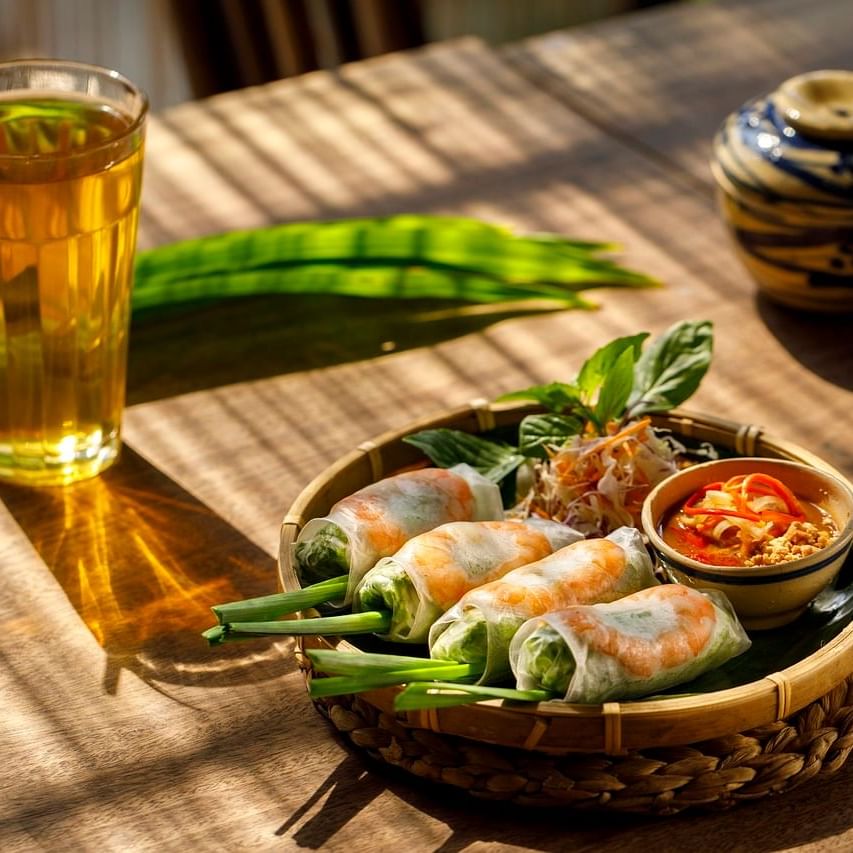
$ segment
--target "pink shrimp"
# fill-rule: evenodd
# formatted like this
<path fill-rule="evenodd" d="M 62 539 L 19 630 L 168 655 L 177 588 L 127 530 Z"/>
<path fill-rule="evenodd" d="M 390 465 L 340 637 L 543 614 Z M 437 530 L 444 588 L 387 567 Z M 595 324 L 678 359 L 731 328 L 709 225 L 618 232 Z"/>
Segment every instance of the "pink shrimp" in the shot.
<path fill-rule="evenodd" d="M 388 512 L 388 506 L 426 487 L 437 487 L 443 493 L 445 504 L 442 522 L 469 520 L 473 514 L 475 500 L 471 487 L 465 479 L 448 470 L 436 468 L 428 468 L 409 472 L 384 479 L 338 502 L 332 510 L 350 512 L 358 521 L 365 533 L 371 548 L 378 554 L 389 555 L 394 553 L 412 536 L 412 532 L 401 525 L 400 521 Z"/>
<path fill-rule="evenodd" d="M 516 521 L 478 522 L 478 536 L 461 539 L 453 526 L 446 526 L 418 537 L 418 551 L 412 554 L 412 569 L 421 577 L 430 600 L 446 610 L 470 590 L 484 583 L 500 578 L 509 571 L 540 559 L 553 551 L 552 545 L 544 534 L 532 527 Z"/>
<path fill-rule="evenodd" d="M 608 591 L 616 587 L 624 572 L 626 557 L 625 552 L 618 544 L 606 539 L 580 541 L 570 545 L 536 562 L 518 569 L 510 576 L 481 587 L 480 594 L 489 596 L 495 606 L 510 609 L 518 615 L 528 618 L 575 605 L 612 600 L 618 593 L 608 597 Z M 547 571 L 551 562 L 559 567 L 559 573 L 551 582 L 547 578 Z M 538 584 L 530 582 L 540 577 L 543 581 Z"/>
<path fill-rule="evenodd" d="M 661 669 L 675 668 L 688 662 L 697 656 L 711 639 L 716 622 L 716 614 L 713 604 L 699 592 L 678 584 L 668 584 L 639 591 L 618 603 L 623 607 L 626 601 L 642 606 L 651 602 L 656 607 L 670 607 L 675 618 L 676 625 L 652 638 L 625 633 L 610 625 L 590 607 L 570 608 L 560 613 L 560 621 L 588 642 L 591 647 L 616 660 L 632 675 L 648 678 Z"/>

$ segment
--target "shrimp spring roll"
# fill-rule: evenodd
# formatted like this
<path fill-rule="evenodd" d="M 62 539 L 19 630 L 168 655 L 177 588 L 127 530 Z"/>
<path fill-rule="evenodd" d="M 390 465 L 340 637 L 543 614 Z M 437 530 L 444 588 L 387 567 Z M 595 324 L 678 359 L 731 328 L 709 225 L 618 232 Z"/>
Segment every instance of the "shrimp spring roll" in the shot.
<path fill-rule="evenodd" d="M 301 531 L 293 547 L 294 563 L 302 581 L 313 582 L 348 574 L 349 582 L 344 603 L 349 603 L 355 588 L 366 572 L 382 558 L 394 554 L 413 537 L 448 522 L 494 520 L 504 518 L 499 487 L 468 465 L 460 464 L 448 469 L 429 468 L 403 473 L 380 480 L 337 502 L 326 517 L 310 520 Z"/>
<path fill-rule="evenodd" d="M 431 624 L 471 589 L 500 577 L 520 566 L 533 562 L 582 537 L 578 532 L 559 523 L 538 519 L 529 521 L 456 522 L 443 525 L 411 539 L 393 556 L 382 559 L 367 573 L 354 593 L 353 611 L 382 611 L 391 613 L 390 629 L 383 637 L 391 641 L 417 643 L 426 641 Z"/>
<path fill-rule="evenodd" d="M 616 699 L 622 700 L 648 695 L 691 680 L 744 652 L 751 643 L 725 595 L 716 591 L 701 592 L 679 584 L 665 584 L 640 591 L 611 603 L 572 607 L 529 620 L 518 630 L 510 646 L 510 662 L 520 690 L 541 688 L 563 696 L 566 702 L 594 704 Z"/>
<path fill-rule="evenodd" d="M 513 570 L 500 579 L 471 590 L 432 625 L 429 637 L 431 658 L 480 665 L 484 669 L 479 683 L 495 683 L 510 675 L 509 649 L 512 638 L 524 622 L 531 618 L 574 605 L 608 602 L 657 584 L 651 561 L 638 530 L 623 526 L 605 538 L 579 541 L 569 545 L 538 561 Z"/>

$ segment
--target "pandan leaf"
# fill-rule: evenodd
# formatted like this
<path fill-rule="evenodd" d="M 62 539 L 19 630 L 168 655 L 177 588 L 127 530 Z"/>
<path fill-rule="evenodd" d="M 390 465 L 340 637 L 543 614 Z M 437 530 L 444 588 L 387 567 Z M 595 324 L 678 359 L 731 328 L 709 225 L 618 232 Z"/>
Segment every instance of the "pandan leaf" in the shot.
<path fill-rule="evenodd" d="M 344 294 L 365 297 L 455 298 L 472 302 L 497 302 L 531 298 L 555 299 L 566 307 L 592 307 L 577 292 L 593 287 L 646 287 L 658 285 L 652 278 L 623 268 L 601 254 L 613 248 L 610 244 L 571 240 L 555 235 L 518 236 L 508 229 L 472 219 L 424 215 L 405 215 L 389 217 L 294 223 L 194 239 L 142 252 L 137 258 L 133 308 L 146 308 L 191 300 L 270 293 L 305 293 Z"/>

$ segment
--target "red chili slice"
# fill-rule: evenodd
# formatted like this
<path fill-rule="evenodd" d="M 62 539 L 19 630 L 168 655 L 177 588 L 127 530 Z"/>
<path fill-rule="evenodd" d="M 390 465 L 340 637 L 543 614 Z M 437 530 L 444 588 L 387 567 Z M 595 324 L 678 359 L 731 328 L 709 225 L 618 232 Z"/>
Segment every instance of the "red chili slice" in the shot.
<path fill-rule="evenodd" d="M 797 499 L 787 486 L 771 476 L 759 473 L 745 475 L 736 475 L 724 483 L 716 482 L 705 485 L 692 494 L 683 506 L 682 511 L 689 516 L 707 515 L 712 516 L 727 516 L 741 518 L 752 521 L 765 521 L 781 527 L 805 517 Z M 789 513 L 784 513 L 777 510 L 765 510 L 757 512 L 749 508 L 748 501 L 750 494 L 777 497 L 785 506 Z M 698 505 L 708 492 L 714 490 L 727 492 L 735 504 L 735 508 L 729 509 L 702 507 Z"/>
<path fill-rule="evenodd" d="M 787 507 L 789 513 L 801 519 L 805 516 L 796 497 L 786 485 L 777 479 L 768 475 L 759 473 L 755 473 L 746 478 L 743 484 L 742 489 L 748 492 L 754 483 L 760 484 L 770 489 L 772 493 L 779 497 Z"/>

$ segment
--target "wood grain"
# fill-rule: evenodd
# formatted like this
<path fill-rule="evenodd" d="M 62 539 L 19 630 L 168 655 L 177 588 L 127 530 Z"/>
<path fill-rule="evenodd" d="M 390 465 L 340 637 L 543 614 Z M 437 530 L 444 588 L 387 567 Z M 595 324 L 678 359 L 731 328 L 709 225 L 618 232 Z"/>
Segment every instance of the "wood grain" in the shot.
<path fill-rule="evenodd" d="M 646 149 L 563 97 L 518 60 L 467 39 L 184 105 L 152 120 L 141 236 L 144 245 L 277 221 L 415 210 L 471 214 L 531 230 L 548 229 L 623 242 L 627 262 L 666 281 L 659 292 L 600 292 L 601 311 L 522 316 L 442 330 L 426 306 L 379 314 L 373 330 L 366 329 L 369 307 L 325 328 L 311 312 L 330 308 L 309 300 L 261 302 L 262 318 L 251 303 L 136 319 L 130 397 L 125 434 L 130 449 L 119 466 L 94 483 L 59 492 L 0 491 L 0 558 L 5 586 L 0 605 L 0 757 L 0 846 L 4 849 L 216 849 L 433 850 L 682 850 L 701 842 L 707 850 L 848 849 L 853 843 L 853 770 L 846 768 L 832 781 L 728 814 L 683 816 L 666 822 L 527 813 L 482 805 L 370 766 L 340 745 L 311 707 L 285 643 L 253 642 L 209 653 L 195 636 L 214 596 L 271 591 L 279 522 L 296 494 L 321 468 L 365 439 L 445 407 L 573 373 L 586 355 L 604 340 L 642 328 L 657 332 L 681 317 L 709 317 L 715 321 L 718 348 L 711 373 L 692 404 L 696 409 L 764 426 L 807 447 L 853 476 L 853 457 L 843 425 L 853 409 L 853 352 L 844 318 L 804 318 L 755 299 L 752 284 L 735 259 L 688 153 L 636 133 Z M 750 49 L 753 40 L 792 32 L 799 14 L 808 33 L 842 7 L 831 0 L 796 8 L 789 0 L 761 1 L 761 17 L 747 3 L 668 9 L 608 24 L 608 43 L 628 38 L 630 60 L 654 101 L 680 111 L 678 57 L 722 50 L 726 60 L 703 65 L 690 75 L 696 115 L 722 108 L 721 86 L 760 73 L 765 55 Z M 839 61 L 835 34 L 797 39 L 797 62 L 813 66 Z M 305 325 L 315 339 L 312 357 L 287 359 L 300 337 L 291 325 Z M 680 33 L 677 41 L 634 37 L 637 30 Z M 579 29 L 572 38 L 594 44 L 598 30 Z M 600 84 L 607 65 L 589 56 Z M 631 67 L 613 67 L 628 82 Z"/>
<path fill-rule="evenodd" d="M 827 68 L 850 68 L 852 59 L 853 21 L 847 0 L 824 0 L 811 6 L 807 16 L 799 0 L 759 0 L 749 3 L 731 1 L 725 2 L 677 5 L 592 24 L 582 28 L 558 31 L 504 48 L 500 53 L 519 71 L 604 130 L 659 163 L 690 176 L 710 190 L 712 179 L 708 166 L 713 136 L 726 116 L 747 100 L 774 90 L 784 80 L 799 73 Z"/>

